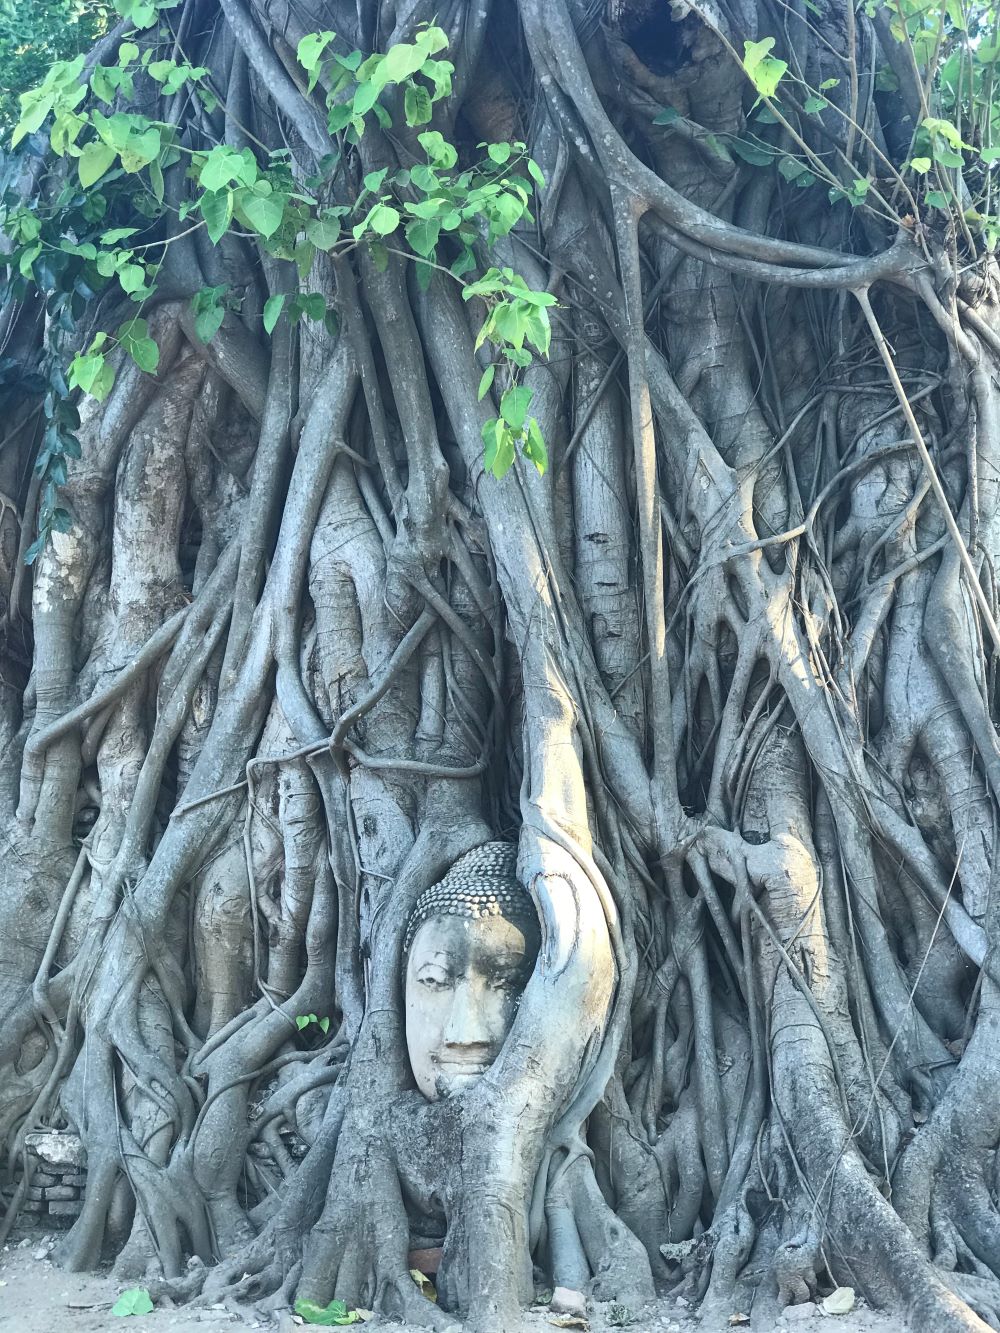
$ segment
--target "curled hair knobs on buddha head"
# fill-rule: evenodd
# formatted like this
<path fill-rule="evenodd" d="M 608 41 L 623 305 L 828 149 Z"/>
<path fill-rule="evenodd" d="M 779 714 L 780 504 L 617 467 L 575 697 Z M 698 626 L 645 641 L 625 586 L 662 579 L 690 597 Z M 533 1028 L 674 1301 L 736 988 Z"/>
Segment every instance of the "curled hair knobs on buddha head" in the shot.
<path fill-rule="evenodd" d="M 537 915 L 532 900 L 516 876 L 517 849 L 515 844 L 502 841 L 491 841 L 482 844 L 458 858 L 441 880 L 425 889 L 418 898 L 408 923 L 404 941 L 404 953 L 408 951 L 418 930 L 427 921 L 438 916 L 457 916 L 471 918 L 498 916 L 518 925 L 537 924 Z"/>

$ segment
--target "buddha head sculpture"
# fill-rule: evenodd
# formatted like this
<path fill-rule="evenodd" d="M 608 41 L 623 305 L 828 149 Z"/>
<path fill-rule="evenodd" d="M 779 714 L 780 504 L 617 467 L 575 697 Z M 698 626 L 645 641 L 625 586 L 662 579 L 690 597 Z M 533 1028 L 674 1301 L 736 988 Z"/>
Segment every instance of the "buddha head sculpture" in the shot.
<path fill-rule="evenodd" d="M 435 1100 L 461 1093 L 493 1064 L 512 1025 L 522 992 L 533 969 L 539 946 L 539 924 L 532 900 L 516 878 L 516 846 L 503 842 L 487 842 L 459 858 L 443 878 L 419 895 L 404 940 L 406 1035 L 410 1064 L 417 1086 L 427 1099 Z"/>

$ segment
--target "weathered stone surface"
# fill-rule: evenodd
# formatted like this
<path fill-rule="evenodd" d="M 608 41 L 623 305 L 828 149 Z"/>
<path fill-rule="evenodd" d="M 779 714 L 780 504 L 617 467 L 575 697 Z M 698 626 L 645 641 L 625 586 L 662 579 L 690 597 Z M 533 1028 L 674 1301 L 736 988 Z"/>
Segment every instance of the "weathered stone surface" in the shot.
<path fill-rule="evenodd" d="M 63 1173 L 58 1180 L 53 1180 L 53 1183 L 58 1183 L 79 1188 L 85 1187 L 87 1180 L 86 1172 L 79 1172 L 77 1173 Z"/>
<path fill-rule="evenodd" d="M 550 1308 L 554 1313 L 568 1315 L 580 1318 L 586 1318 L 586 1300 L 582 1293 L 573 1289 L 562 1287 L 556 1287 L 550 1303 Z"/>
<path fill-rule="evenodd" d="M 50 1215 L 54 1217 L 69 1216 L 75 1216 L 82 1212 L 83 1206 L 83 1201 L 79 1199 L 73 1199 L 75 1200 L 53 1201 L 47 1204 L 47 1208 Z"/>
<path fill-rule="evenodd" d="M 43 1200 L 27 1199 L 22 1205 L 22 1210 L 31 1213 L 39 1213 L 45 1211 L 46 1205 Z"/>
<path fill-rule="evenodd" d="M 812 1318 L 818 1314 L 818 1308 L 815 1302 L 809 1301 L 803 1303 L 787 1306 L 783 1313 L 784 1321 L 791 1323 L 798 1323 Z"/>
<path fill-rule="evenodd" d="M 76 1135 L 62 1131 L 42 1130 L 27 1135 L 25 1141 L 27 1150 L 42 1161 L 55 1166 L 83 1167 L 85 1163 L 85 1153 L 80 1138 Z"/>

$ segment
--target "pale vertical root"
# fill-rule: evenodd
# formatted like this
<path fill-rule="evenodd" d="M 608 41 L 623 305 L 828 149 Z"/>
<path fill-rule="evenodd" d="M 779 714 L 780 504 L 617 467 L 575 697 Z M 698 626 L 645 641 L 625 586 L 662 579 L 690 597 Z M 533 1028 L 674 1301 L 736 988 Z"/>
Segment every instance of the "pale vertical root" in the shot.
<path fill-rule="evenodd" d="M 664 600 L 664 553 L 656 469 L 656 442 L 646 364 L 646 341 L 643 312 L 638 229 L 643 207 L 622 196 L 615 199 L 616 235 L 628 333 L 626 345 L 629 374 L 629 389 L 644 590 L 644 605 L 650 676 L 650 706 L 653 743 L 652 775 L 659 836 L 664 846 L 675 840 L 681 823 L 671 705 L 672 691 L 667 651 Z"/>
<path fill-rule="evenodd" d="M 648 1143 L 639 1132 L 622 1087 L 620 1078 L 617 1074 L 609 1083 L 603 1102 L 596 1107 L 589 1121 L 587 1139 L 608 1177 L 600 1182 L 618 1217 L 644 1247 L 653 1276 L 659 1281 L 666 1279 L 666 1270 L 658 1247 L 671 1236 L 663 1169 L 657 1145 Z"/>
<path fill-rule="evenodd" d="M 70 688 L 73 674 L 72 633 L 104 535 L 104 501 L 114 478 L 120 452 L 160 387 L 156 379 L 142 375 L 135 366 L 125 366 L 104 409 L 93 402 L 81 425 L 82 458 L 71 463 L 65 494 L 76 518 L 69 532 L 59 535 L 40 557 L 33 588 L 33 624 L 39 657 L 36 672 L 37 708 L 32 728 L 39 729 L 71 706 Z M 78 746 L 69 737 L 44 758 L 40 771 L 23 772 L 18 820 L 28 828 L 40 817 L 40 835 L 50 824 L 57 845 L 69 839 L 79 761 Z M 160 346 L 161 379 L 168 375 L 180 341 L 175 309 L 164 307 L 150 327 Z"/>
<path fill-rule="evenodd" d="M 608 1204 L 600 1190 L 590 1161 L 581 1155 L 567 1170 L 571 1182 L 569 1186 L 575 1222 L 592 1276 L 590 1290 L 595 1299 L 620 1301 L 636 1312 L 646 1306 L 654 1297 L 649 1257 L 641 1242 Z"/>
<path fill-rule="evenodd" d="M 601 397 L 572 457 L 575 552 L 574 563 L 583 613 L 589 617 L 597 664 L 625 719 L 638 733 L 642 707 L 641 679 L 638 670 L 638 608 L 630 571 L 631 544 L 625 461 L 618 447 L 621 436 L 621 416 L 615 388 Z M 599 361 L 589 356 L 580 358 L 575 371 L 576 414 L 581 416 L 599 391 Z"/>
<path fill-rule="evenodd" d="M 253 961 L 251 913 L 245 855 L 237 822 L 223 846 L 195 876 L 192 883 L 192 961 L 195 983 L 196 1006 L 191 1020 L 195 1031 L 209 1038 L 247 1007 L 251 993 Z"/>

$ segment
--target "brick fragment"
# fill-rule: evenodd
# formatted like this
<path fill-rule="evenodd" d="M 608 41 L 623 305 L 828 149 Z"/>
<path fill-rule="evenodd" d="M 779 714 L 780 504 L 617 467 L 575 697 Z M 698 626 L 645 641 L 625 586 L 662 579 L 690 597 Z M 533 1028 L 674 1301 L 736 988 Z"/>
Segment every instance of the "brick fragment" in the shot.
<path fill-rule="evenodd" d="M 48 1211 L 51 1216 L 55 1217 L 79 1215 L 83 1209 L 83 1201 L 79 1199 L 74 1200 L 54 1201 L 48 1203 Z"/>
<path fill-rule="evenodd" d="M 76 1199 L 78 1198 L 78 1191 L 73 1187 L 62 1185 L 47 1187 L 44 1191 L 44 1196 L 46 1200 L 53 1201 L 62 1201 Z"/>

